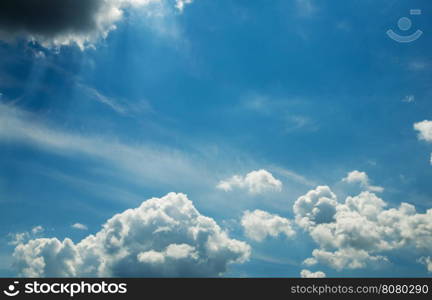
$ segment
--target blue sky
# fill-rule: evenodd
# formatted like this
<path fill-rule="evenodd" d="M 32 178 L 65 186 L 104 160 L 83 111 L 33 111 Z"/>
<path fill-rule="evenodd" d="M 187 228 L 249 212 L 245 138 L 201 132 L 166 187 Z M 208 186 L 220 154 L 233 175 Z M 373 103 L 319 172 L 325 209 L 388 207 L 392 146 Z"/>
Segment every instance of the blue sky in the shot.
<path fill-rule="evenodd" d="M 223 1 L 195 0 L 179 9 L 174 1 L 154 0 L 149 4 L 119 6 L 124 16 L 109 21 L 117 27 L 92 37 L 80 48 L 73 36 L 60 45 L 52 36 L 34 35 L 31 30 L 16 33 L 0 23 L 0 33 L 5 30 L 15 36 L 0 35 L 0 276 L 29 275 L 22 270 L 31 264 L 15 248 L 41 238 L 70 239 L 76 244 L 89 235 L 97 233 L 108 219 L 153 197 L 161 198 L 169 192 L 184 193 L 202 215 L 211 217 L 230 237 L 250 247 L 249 259 L 228 262 L 222 276 L 299 277 L 301 270 L 321 271 L 330 277 L 361 276 L 430 276 L 432 244 L 432 221 L 426 211 L 432 207 L 430 179 L 432 175 L 430 160 L 432 134 L 426 125 L 426 138 L 420 138 L 414 124 L 431 118 L 432 39 L 430 35 L 432 4 L 427 1 L 319 1 L 307 0 L 285 1 Z M 311 225 L 300 225 L 300 213 L 292 209 L 299 198 L 319 186 L 328 186 L 342 206 L 347 196 L 371 199 L 372 193 L 388 204 L 383 210 L 397 209 L 403 201 L 416 207 L 416 219 L 408 222 L 408 214 L 388 228 L 407 226 L 409 232 L 379 237 L 393 246 L 363 245 L 361 239 L 330 246 L 317 237 L 318 219 Z M 390 28 L 398 32 L 397 21 L 402 17 L 411 17 L 414 29 L 425 32 L 419 39 L 406 44 L 393 41 L 385 33 Z M 254 223 L 254 227 L 264 226 L 265 238 L 256 240 L 243 224 L 245 212 L 257 210 L 268 212 L 274 223 Z M 326 251 L 335 258 L 306 264 L 314 249 Z M 145 268 L 138 273 L 116 273 L 114 266 L 108 275 L 165 275 Z M 335 265 L 336 253 L 349 253 L 346 264 Z M 158 248 L 143 248 L 138 253 L 167 253 Z M 248 182 L 247 173 L 266 169 L 257 177 Z M 254 193 L 249 184 L 256 178 L 262 185 Z M 359 259 L 355 251 L 364 251 L 375 258 Z M 384 226 L 378 217 L 370 217 L 371 226 Z M 233 184 L 226 190 L 216 187 L 224 180 Z M 59 275 L 46 268 L 35 275 Z M 423 10 L 421 15 L 409 15 L 413 8 Z M 338 229 L 347 237 L 355 230 Z M 336 216 L 326 224 L 340 225 Z M 380 208 L 379 200 L 370 200 L 376 209 Z M 81 230 L 71 226 L 77 223 L 85 225 Z M 287 228 L 293 228 L 295 235 L 286 234 Z M 24 240 L 15 239 L 19 233 L 24 234 Z M 346 175 L 356 170 L 351 180 Z M 237 174 L 237 184 L 230 179 Z M 40 225 L 44 230 L 31 230 Z"/>

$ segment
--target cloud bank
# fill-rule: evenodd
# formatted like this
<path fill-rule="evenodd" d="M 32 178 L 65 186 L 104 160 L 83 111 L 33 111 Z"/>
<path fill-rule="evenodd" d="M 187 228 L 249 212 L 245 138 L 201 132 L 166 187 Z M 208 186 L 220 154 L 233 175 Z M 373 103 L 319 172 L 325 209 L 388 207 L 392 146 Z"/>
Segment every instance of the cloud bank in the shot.
<path fill-rule="evenodd" d="M 304 261 L 305 265 L 326 264 L 338 270 L 347 269 L 357 269 L 389 261 L 382 253 L 399 249 L 412 249 L 420 253 L 430 253 L 432 249 L 432 239 L 430 238 L 432 230 L 432 208 L 423 213 L 418 213 L 413 205 L 406 203 L 401 203 L 399 207 L 386 209 L 387 203 L 373 193 L 365 191 L 354 197 L 348 196 L 343 203 L 338 202 L 334 193 L 326 186 L 320 186 L 304 195 L 298 198 L 294 205 L 294 209 L 297 224 L 310 234 L 319 247 L 312 252 L 312 256 Z"/>
<path fill-rule="evenodd" d="M 216 188 L 226 191 L 230 191 L 236 188 L 248 190 L 247 191 L 252 194 L 260 194 L 271 191 L 282 191 L 282 182 L 275 178 L 273 176 L 271 173 L 265 170 L 261 169 L 262 170 L 253 171 L 249 173 L 244 176 L 239 175 L 235 175 L 229 179 L 220 181 Z"/>
<path fill-rule="evenodd" d="M 295 235 L 298 227 L 304 230 L 319 247 L 312 251 L 312 256 L 302 261 L 306 266 L 327 265 L 339 271 L 346 269 L 357 269 L 369 267 L 377 267 L 390 262 L 385 254 L 393 251 L 402 250 L 409 251 L 417 256 L 417 261 L 425 265 L 430 272 L 432 266 L 431 259 L 429 255 L 432 251 L 432 209 L 428 209 L 425 213 L 419 213 L 413 205 L 402 202 L 399 207 L 389 208 L 387 203 L 372 192 L 367 173 L 357 171 L 353 171 L 343 180 L 348 182 L 359 183 L 363 190 L 359 195 L 347 197 L 341 202 L 329 186 L 318 186 L 298 198 L 293 205 L 295 223 L 288 219 L 259 210 L 244 212 L 241 222 L 246 236 L 256 241 L 262 241 L 268 237 L 276 237 L 281 234 L 291 237 Z M 304 269 L 301 275 L 305 277 L 323 275 L 319 272 L 313 273 Z M 377 186 L 372 190 L 381 191 Z"/>
<path fill-rule="evenodd" d="M 25 243 L 19 243 L 16 247 L 13 255 L 15 268 L 20 276 L 35 277 L 116 276 L 122 277 L 145 276 L 157 277 L 162 276 L 217 276 L 225 272 L 230 263 L 242 263 L 249 259 L 251 250 L 250 246 L 243 242 L 230 238 L 226 232 L 222 230 L 214 220 L 199 213 L 186 195 L 182 194 L 171 193 L 161 198 L 153 198 L 143 202 L 138 208 L 127 210 L 114 216 L 105 223 L 100 231 L 94 235 L 90 235 L 76 244 L 71 240 L 67 238 L 62 241 L 56 238 L 43 238 L 33 239 Z"/>

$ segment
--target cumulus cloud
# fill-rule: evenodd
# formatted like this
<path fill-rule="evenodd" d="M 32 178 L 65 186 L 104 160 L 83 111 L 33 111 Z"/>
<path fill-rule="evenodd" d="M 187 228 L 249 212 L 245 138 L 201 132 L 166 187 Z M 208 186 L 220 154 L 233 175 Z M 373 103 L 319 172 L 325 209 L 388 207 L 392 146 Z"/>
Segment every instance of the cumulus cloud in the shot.
<path fill-rule="evenodd" d="M 89 46 L 93 46 L 96 41 L 107 36 L 109 32 L 116 29 L 116 23 L 120 21 L 123 17 L 124 13 L 127 8 L 149 7 L 152 5 L 159 5 L 166 0 L 46 0 L 42 1 L 38 0 L 2 0 L 0 3 L 0 39 L 7 41 L 11 41 L 17 38 L 22 38 L 32 41 L 36 41 L 45 47 L 49 47 L 76 44 L 82 49 Z M 192 2 L 189 0 L 177 0 L 175 5 L 181 12 L 185 5 Z"/>
<path fill-rule="evenodd" d="M 383 192 L 384 188 L 379 186 L 375 186 L 370 184 L 370 180 L 368 176 L 365 172 L 361 172 L 356 170 L 353 171 L 348 173 L 346 177 L 341 180 L 344 182 L 358 184 L 363 188 L 370 191 L 375 192 Z"/>
<path fill-rule="evenodd" d="M 80 223 L 76 223 L 71 226 L 71 227 L 75 229 L 82 230 L 88 230 L 88 227 L 85 225 Z"/>
<path fill-rule="evenodd" d="M 432 142 L 432 121 L 426 120 L 424 120 L 424 121 L 416 123 L 413 126 L 416 131 L 418 131 L 418 138 L 419 140 L 423 140 L 427 142 Z"/>
<path fill-rule="evenodd" d="M 348 269 L 355 269 L 364 268 L 368 266 L 372 266 L 374 264 L 386 262 L 387 258 L 383 256 L 374 256 L 370 255 L 367 251 L 359 249 L 349 248 L 343 248 L 343 249 L 332 252 L 319 249 L 314 249 L 312 253 L 313 258 L 309 258 L 304 261 L 304 264 L 311 266 L 317 264 L 317 263 L 327 265 L 337 270 Z"/>
<path fill-rule="evenodd" d="M 230 191 L 235 188 L 246 189 L 249 193 L 254 194 L 261 194 L 270 191 L 281 191 L 282 187 L 282 182 L 274 177 L 271 173 L 265 170 L 261 169 L 262 170 L 253 171 L 249 173 L 244 176 L 239 175 L 235 175 L 229 179 L 220 181 L 216 188 L 226 191 Z"/>
<path fill-rule="evenodd" d="M 199 213 L 186 195 L 182 194 L 171 193 L 161 198 L 153 198 L 143 202 L 138 208 L 127 210 L 114 216 L 105 223 L 100 231 L 94 235 L 90 235 L 76 244 L 67 238 L 62 241 L 56 238 L 41 238 L 18 244 L 13 252 L 14 266 L 21 276 L 45 277 L 84 276 L 216 276 L 226 271 L 228 265 L 232 263 L 243 263 L 249 258 L 251 250 L 249 244 L 230 238 L 226 232 L 222 230 L 214 220 Z"/>
<path fill-rule="evenodd" d="M 354 197 L 348 196 L 343 203 L 338 202 L 336 197 L 331 191 L 329 187 L 320 186 L 297 199 L 294 205 L 294 212 L 296 216 L 296 222 L 307 231 L 319 247 L 313 251 L 312 257 L 305 260 L 305 264 L 311 266 L 319 263 L 328 265 L 339 270 L 346 268 L 355 269 L 386 262 L 387 258 L 381 254 L 385 252 L 405 248 L 416 249 L 419 253 L 432 251 L 432 208 L 423 213 L 418 213 L 413 205 L 406 203 L 401 203 L 399 207 L 387 209 L 387 203 L 373 193 L 365 191 Z"/>
<path fill-rule="evenodd" d="M 300 276 L 303 278 L 325 278 L 326 276 L 327 275 L 323 272 L 322 271 L 312 272 L 310 270 L 304 269 L 302 271 L 301 269 Z"/>
<path fill-rule="evenodd" d="M 275 237 L 280 236 L 278 235 L 283 234 L 287 237 L 292 237 L 296 234 L 293 228 L 292 229 L 291 221 L 285 218 L 260 210 L 253 211 L 245 211 L 241 220 L 241 224 L 245 231 L 246 236 L 254 240 L 259 242 L 263 240 L 268 236 Z"/>

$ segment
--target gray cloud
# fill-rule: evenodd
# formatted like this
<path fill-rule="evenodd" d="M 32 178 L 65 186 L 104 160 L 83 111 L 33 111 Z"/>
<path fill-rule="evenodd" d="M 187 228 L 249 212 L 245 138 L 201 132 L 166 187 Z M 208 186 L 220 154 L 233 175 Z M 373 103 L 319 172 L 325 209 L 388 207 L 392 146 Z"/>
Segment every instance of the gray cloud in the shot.
<path fill-rule="evenodd" d="M 89 46 L 93 46 L 98 39 L 106 37 L 108 33 L 116 28 L 115 24 L 122 19 L 125 9 L 129 7 L 149 7 L 152 5 L 158 5 L 162 10 L 166 0 L 52 0 L 2 0 L 0 3 L 0 39 L 7 41 L 12 41 L 17 38 L 21 38 L 37 42 L 46 47 L 58 46 L 76 44 L 82 49 Z M 172 6 L 176 5 L 181 11 L 185 4 L 190 4 L 189 0 L 179 6 L 177 0 Z"/>
<path fill-rule="evenodd" d="M 20 276 L 46 277 L 95 276 L 149 276 L 153 277 L 166 276 L 217 276 L 226 271 L 227 266 L 232 263 L 243 263 L 249 258 L 251 249 L 248 244 L 230 238 L 226 232 L 222 230 L 214 220 L 199 213 L 186 195 L 171 193 L 161 198 L 153 198 L 143 202 L 138 208 L 127 210 L 114 216 L 105 223 L 100 231 L 94 235 L 90 235 L 76 244 L 68 238 L 62 241 L 56 238 L 43 238 L 35 239 L 17 245 L 13 255 L 15 268 Z"/>
<path fill-rule="evenodd" d="M 78 33 L 91 31 L 97 26 L 95 17 L 100 11 L 104 5 L 104 1 L 96 0 L 65 0 L 61 1 L 55 0 L 4 0 L 0 2 L 0 25 L 4 28 L 10 31 L 25 31 L 32 32 L 49 37 L 54 37 L 59 33 L 74 32 Z"/>
<path fill-rule="evenodd" d="M 3 39 L 10 40 L 18 37 L 22 37 L 31 40 L 35 40 L 46 46 L 55 45 L 67 45 L 74 42 L 82 47 L 87 43 L 102 35 L 106 35 L 109 31 L 113 29 L 113 24 L 121 18 L 122 12 L 120 8 L 120 1 L 86 0 L 46 0 L 42 1 L 38 0 L 5 0 L 0 2 L 0 35 Z"/>

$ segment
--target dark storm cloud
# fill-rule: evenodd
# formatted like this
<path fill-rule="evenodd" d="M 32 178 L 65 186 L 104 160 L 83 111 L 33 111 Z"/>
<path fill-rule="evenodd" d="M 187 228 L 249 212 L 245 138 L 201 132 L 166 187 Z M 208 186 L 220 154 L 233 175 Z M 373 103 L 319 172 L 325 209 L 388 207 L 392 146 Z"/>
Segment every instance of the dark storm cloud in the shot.
<path fill-rule="evenodd" d="M 91 44 L 100 37 L 106 36 L 107 33 L 114 28 L 114 23 L 122 18 L 122 9 L 126 5 L 139 3 L 139 1 L 123 0 L 0 0 L 0 39 L 7 41 L 11 41 L 19 38 L 36 41 L 47 47 L 51 46 L 68 45 L 72 43 L 76 43 L 82 48 L 89 44 Z"/>
<path fill-rule="evenodd" d="M 94 45 L 98 39 L 106 37 L 110 31 L 115 29 L 115 24 L 122 18 L 124 10 L 129 7 L 147 6 L 148 9 L 159 9 L 156 15 L 164 12 L 167 4 L 181 12 L 185 4 L 191 4 L 192 0 L 0 0 L 0 40 L 11 42 L 18 39 L 23 39 L 36 42 L 45 47 L 49 47 L 76 44 L 82 49 Z"/>
<path fill-rule="evenodd" d="M 101 6 L 101 0 L 2 0 L 0 3 L 0 26 L 2 30 L 11 33 L 25 32 L 48 37 L 53 37 L 59 34 L 68 33 L 81 33 L 93 30 L 97 25 L 94 18 Z"/>

